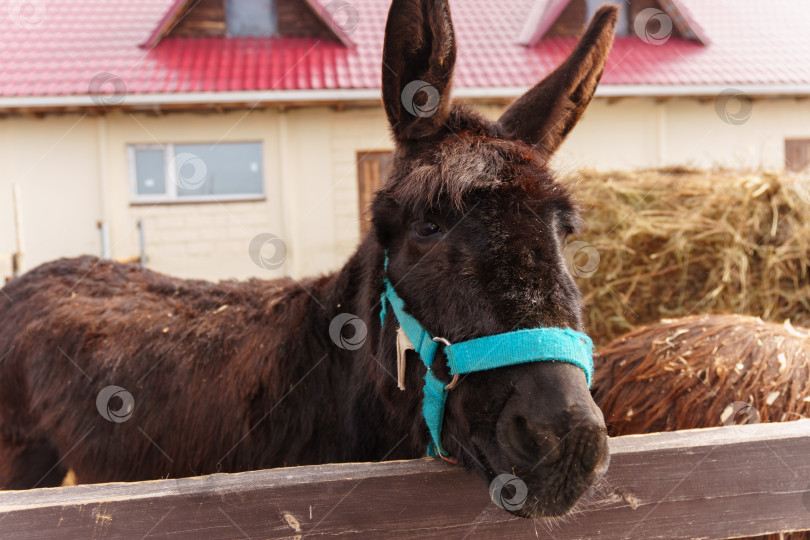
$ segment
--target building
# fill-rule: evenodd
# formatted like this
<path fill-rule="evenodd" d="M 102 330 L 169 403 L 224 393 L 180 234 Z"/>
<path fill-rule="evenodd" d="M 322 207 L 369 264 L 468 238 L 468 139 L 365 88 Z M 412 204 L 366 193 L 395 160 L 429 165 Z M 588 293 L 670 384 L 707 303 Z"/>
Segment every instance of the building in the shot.
<path fill-rule="evenodd" d="M 337 269 L 357 245 L 364 226 L 364 207 L 385 173 L 392 146 L 379 99 L 380 58 L 388 0 L 5 0 L 0 8 L 2 62 L 0 66 L 0 246 L 0 276 L 26 270 L 54 258 L 90 253 L 127 261 L 144 255 L 148 267 L 176 275 L 202 278 L 300 276 Z M 622 24 L 596 99 L 554 162 L 564 172 L 583 166 L 612 169 L 684 165 L 804 169 L 810 160 L 810 12 L 803 0 L 627 0 L 622 10 Z M 454 95 L 470 101 L 493 117 L 564 58 L 601 0 L 451 0 L 459 48 Z M 257 236 L 281 239 L 260 255 L 249 247 Z"/>

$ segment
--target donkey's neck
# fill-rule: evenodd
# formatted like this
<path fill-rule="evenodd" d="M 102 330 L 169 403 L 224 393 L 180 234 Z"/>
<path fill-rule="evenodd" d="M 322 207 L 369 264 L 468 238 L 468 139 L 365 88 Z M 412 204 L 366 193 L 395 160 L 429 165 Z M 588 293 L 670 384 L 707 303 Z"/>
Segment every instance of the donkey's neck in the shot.
<path fill-rule="evenodd" d="M 346 412 L 347 422 L 344 426 L 344 436 L 358 442 L 354 455 L 346 458 L 366 460 L 401 459 L 420 456 L 424 442 L 413 440 L 413 426 L 422 419 L 419 412 L 420 400 L 419 388 L 411 387 L 404 393 L 397 388 L 396 356 L 396 328 L 390 323 L 383 328 L 380 319 L 384 271 L 384 251 L 372 237 L 367 237 L 344 267 L 337 273 L 332 293 L 333 297 L 342 299 L 329 316 L 334 317 L 342 313 L 350 313 L 361 319 L 368 330 L 365 341 L 358 350 L 346 350 L 336 347 L 339 357 L 336 361 L 346 364 L 351 374 L 351 380 L 347 386 L 350 407 Z"/>
<path fill-rule="evenodd" d="M 312 284 L 303 314 L 298 339 L 279 355 L 297 363 L 287 381 L 287 387 L 299 386 L 285 398 L 286 403 L 278 413 L 295 419 L 297 433 L 287 433 L 286 448 L 275 453 L 270 466 L 331 462 L 364 461 L 418 457 L 423 441 L 412 441 L 413 426 L 419 419 L 419 388 L 409 388 L 407 392 L 397 390 L 395 361 L 395 328 L 386 328 L 382 337 L 379 317 L 383 272 L 383 251 L 372 238 L 367 238 L 341 270 Z M 360 319 L 367 330 L 365 340 L 359 348 L 346 347 L 336 342 L 330 332 L 330 325 L 340 314 L 350 314 Z"/>

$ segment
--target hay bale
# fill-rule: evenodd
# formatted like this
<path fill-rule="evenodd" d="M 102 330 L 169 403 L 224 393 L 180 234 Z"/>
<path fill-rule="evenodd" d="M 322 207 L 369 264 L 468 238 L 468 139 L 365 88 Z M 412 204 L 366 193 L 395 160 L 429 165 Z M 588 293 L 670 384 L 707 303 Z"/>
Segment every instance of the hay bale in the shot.
<path fill-rule="evenodd" d="M 712 312 L 751 314 L 776 322 L 790 318 L 796 325 L 810 325 L 810 202 L 802 178 L 790 174 L 746 173 L 719 170 L 707 171 L 679 170 L 599 173 L 583 170 L 574 188 L 583 208 L 586 226 L 579 238 L 597 248 L 600 263 L 593 276 L 576 278 L 587 305 L 586 328 L 599 346 L 641 325 L 665 318 Z M 584 265 L 584 253 L 574 257 L 574 264 Z"/>
<path fill-rule="evenodd" d="M 703 315 L 663 321 L 637 329 L 601 349 L 595 366 L 594 397 L 604 414 L 609 434 L 613 436 L 756 422 L 788 421 L 810 416 L 810 330 L 793 327 L 788 320 L 783 324 L 763 322 L 760 318 L 732 315 Z M 809 540 L 810 532 L 793 532 L 756 537 L 757 540 Z"/>
<path fill-rule="evenodd" d="M 663 321 L 640 328 L 600 349 L 595 369 L 594 398 L 602 410 L 611 436 L 718 426 L 739 423 L 788 421 L 810 416 L 810 330 L 794 327 L 788 322 L 781 324 L 763 322 L 760 318 L 732 315 L 703 315 Z"/>

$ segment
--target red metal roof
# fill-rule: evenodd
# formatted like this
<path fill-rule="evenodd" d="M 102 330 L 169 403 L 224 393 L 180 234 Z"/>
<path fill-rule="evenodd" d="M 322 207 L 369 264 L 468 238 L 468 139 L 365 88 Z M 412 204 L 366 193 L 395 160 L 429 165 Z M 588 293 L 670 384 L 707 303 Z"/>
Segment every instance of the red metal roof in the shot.
<path fill-rule="evenodd" d="M 378 89 L 383 35 L 388 0 L 346 0 L 357 16 L 357 27 L 343 29 L 356 47 L 305 38 L 165 38 L 152 48 L 138 47 L 153 34 L 175 0 L 4 0 L 0 2 L 0 97 L 89 95 L 100 87 L 106 92 L 121 81 L 102 82 L 119 76 L 128 94 L 164 94 L 233 91 L 356 89 Z M 651 45 L 634 36 L 617 38 L 601 84 L 606 85 L 775 85 L 810 86 L 810 11 L 805 0 L 680 0 L 709 42 L 705 45 L 672 37 L 661 45 Z M 576 40 L 572 38 L 546 38 L 533 48 L 518 44 L 518 37 L 535 2 L 531 0 L 451 0 L 459 50 L 455 80 L 456 88 L 525 87 L 535 84 L 568 54 Z"/>

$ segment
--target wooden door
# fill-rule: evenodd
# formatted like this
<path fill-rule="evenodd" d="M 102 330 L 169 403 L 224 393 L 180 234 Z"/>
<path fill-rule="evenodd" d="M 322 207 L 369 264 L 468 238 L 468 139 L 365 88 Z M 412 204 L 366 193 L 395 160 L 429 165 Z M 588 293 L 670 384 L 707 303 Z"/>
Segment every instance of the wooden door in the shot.
<path fill-rule="evenodd" d="M 365 235 L 370 226 L 370 211 L 369 207 L 376 191 L 386 179 L 392 164 L 392 151 L 372 151 L 370 152 L 358 152 L 357 156 L 358 178 L 358 197 L 361 235 Z"/>
<path fill-rule="evenodd" d="M 785 169 L 788 171 L 801 171 L 810 167 L 810 139 L 787 139 L 785 142 Z"/>

